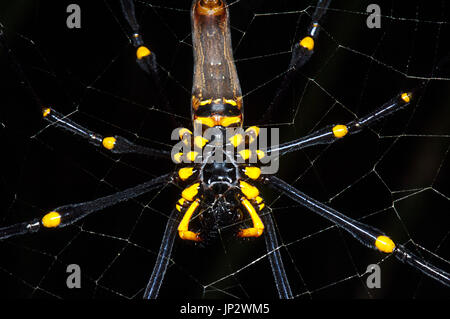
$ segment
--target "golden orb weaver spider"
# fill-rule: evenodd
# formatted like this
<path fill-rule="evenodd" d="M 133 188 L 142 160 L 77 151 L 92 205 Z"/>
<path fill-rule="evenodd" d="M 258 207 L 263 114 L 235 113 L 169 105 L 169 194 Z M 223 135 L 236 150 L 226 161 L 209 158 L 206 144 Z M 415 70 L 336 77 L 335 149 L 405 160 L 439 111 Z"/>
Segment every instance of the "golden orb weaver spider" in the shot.
<path fill-rule="evenodd" d="M 57 113 L 53 112 L 53 114 L 47 110 L 47 108 L 44 108 L 44 112 L 43 114 L 47 116 L 45 116 L 48 120 L 48 115 L 52 114 L 51 116 L 57 116 L 53 118 L 53 121 L 55 118 L 56 120 L 59 115 L 59 113 Z M 409 95 L 404 95 L 400 94 L 400 99 L 397 98 L 398 101 L 403 101 L 408 102 L 404 100 L 407 98 L 409 98 Z M 318 8 L 325 7 L 327 6 L 325 5 L 319 1 L 319 3 L 316 7 Z M 283 184 L 279 184 L 279 187 L 287 187 L 287 186 Z M 106 146 L 110 145 L 112 144 L 104 143 Z M 107 142 L 110 140 L 106 139 L 105 142 Z M 129 38 L 133 38 L 132 34 Z M 4 230 L 5 234 L 8 231 Z M 305 41 L 308 43 L 310 43 L 310 41 Z M 298 51 L 294 51 L 294 53 L 296 52 Z M 207 101 L 208 99 L 204 100 Z M 315 27 L 313 26 L 312 26 L 313 28 Z M 308 47 L 308 45 L 305 46 Z M 51 121 L 52 118 L 50 118 Z M 10 230 L 10 228 L 7 229 Z M 145 54 L 145 49 L 144 52 Z M 66 122 L 69 123 L 71 122 Z"/>

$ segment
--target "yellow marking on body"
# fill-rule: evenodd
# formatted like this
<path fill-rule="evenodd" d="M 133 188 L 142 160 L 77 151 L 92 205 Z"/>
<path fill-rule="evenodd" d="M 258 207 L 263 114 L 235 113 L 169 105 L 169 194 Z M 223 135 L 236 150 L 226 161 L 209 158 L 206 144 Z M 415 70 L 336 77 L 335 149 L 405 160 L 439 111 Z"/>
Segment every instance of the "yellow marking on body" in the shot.
<path fill-rule="evenodd" d="M 193 175 L 193 167 L 184 167 L 186 168 L 181 168 L 178 172 L 178 174 L 181 180 L 185 181 L 187 179 L 191 176 Z"/>
<path fill-rule="evenodd" d="M 247 149 L 243 149 L 245 150 L 241 150 L 239 153 L 241 157 L 245 160 L 249 159 L 251 155 L 251 150 Z"/>
<path fill-rule="evenodd" d="M 246 182 L 242 181 L 240 181 L 240 189 L 247 199 L 251 199 L 255 198 L 259 195 L 259 191 L 256 187 L 251 185 Z"/>
<path fill-rule="evenodd" d="M 200 241 L 198 234 L 188 230 L 189 228 L 189 223 L 192 216 L 194 212 L 195 212 L 199 205 L 200 201 L 198 198 L 196 201 L 191 204 L 184 215 L 182 220 L 179 225 L 178 229 L 179 235 L 181 239 L 186 240 Z"/>
<path fill-rule="evenodd" d="M 47 228 L 54 228 L 60 225 L 61 221 L 61 217 L 60 213 L 56 212 L 57 211 L 53 211 L 48 213 L 42 218 L 42 220 L 41 221 L 43 226 Z"/>
<path fill-rule="evenodd" d="M 194 151 L 191 151 L 187 153 L 186 156 L 187 160 L 191 161 L 189 162 L 194 162 L 199 153 Z"/>
<path fill-rule="evenodd" d="M 174 162 L 177 163 L 181 163 L 181 158 L 183 155 L 183 153 L 179 152 L 181 153 L 176 153 L 173 157 Z"/>
<path fill-rule="evenodd" d="M 138 59 L 140 60 L 145 57 L 150 55 L 151 53 L 151 52 L 148 48 L 144 46 L 141 46 L 137 49 L 136 54 Z"/>
<path fill-rule="evenodd" d="M 221 125 L 225 127 L 227 127 L 233 124 L 239 123 L 241 122 L 241 118 L 240 116 L 237 116 L 233 117 L 223 117 L 220 121 L 219 125 Z"/>
<path fill-rule="evenodd" d="M 261 150 L 256 150 L 256 153 L 259 160 L 260 160 L 265 157 L 265 152 L 264 152 Z"/>
<path fill-rule="evenodd" d="M 214 100 L 213 103 L 216 104 L 220 104 L 222 101 L 222 99 L 218 98 Z"/>
<path fill-rule="evenodd" d="M 44 117 L 46 117 L 51 113 L 51 109 L 49 108 L 44 108 L 42 111 L 43 118 Z"/>
<path fill-rule="evenodd" d="M 260 128 L 256 126 L 251 126 L 245 130 L 245 133 L 249 134 L 250 140 L 249 142 L 252 143 L 254 142 L 256 136 L 257 138 L 258 134 L 259 136 Z"/>
<path fill-rule="evenodd" d="M 231 99 L 227 99 L 223 98 L 223 103 L 232 104 L 230 105 L 237 106 L 237 102 L 235 100 Z"/>
<path fill-rule="evenodd" d="M 407 92 L 401 94 L 401 98 L 404 102 L 409 103 L 411 99 L 411 93 L 405 93 Z"/>
<path fill-rule="evenodd" d="M 182 210 L 184 203 L 187 201 L 183 198 L 180 198 L 176 205 L 176 209 L 180 212 L 181 212 L 181 208 Z"/>
<path fill-rule="evenodd" d="M 189 201 L 193 201 L 194 197 L 198 194 L 199 186 L 200 188 L 200 183 L 196 183 L 186 188 L 182 191 L 182 197 L 185 199 Z"/>
<path fill-rule="evenodd" d="M 310 51 L 313 50 L 314 46 L 314 39 L 308 36 L 301 40 L 299 44 L 303 47 Z"/>
<path fill-rule="evenodd" d="M 243 138 L 242 134 L 235 134 L 235 135 L 229 138 L 230 143 L 235 147 L 237 147 L 242 143 L 243 139 Z"/>
<path fill-rule="evenodd" d="M 264 225 L 252 204 L 247 200 L 247 199 L 243 198 L 241 200 L 244 207 L 245 207 L 251 218 L 253 223 L 253 227 L 245 229 L 241 229 L 238 235 L 240 237 L 258 237 L 262 234 L 264 229 Z"/>
<path fill-rule="evenodd" d="M 343 125 L 337 125 L 333 127 L 332 130 L 333 133 L 336 138 L 341 138 L 345 136 L 348 132 L 347 126 Z"/>
<path fill-rule="evenodd" d="M 205 125 L 209 127 L 211 127 L 215 126 L 215 122 L 214 118 L 210 117 L 197 117 L 196 119 L 195 117 L 195 122 L 199 124 Z"/>
<path fill-rule="evenodd" d="M 194 142 L 197 147 L 202 148 L 204 147 L 209 140 L 199 135 L 194 137 Z"/>
<path fill-rule="evenodd" d="M 376 238 L 375 245 L 380 251 L 387 253 L 391 253 L 393 252 L 395 248 L 395 244 L 394 243 L 389 237 L 383 235 Z"/>
<path fill-rule="evenodd" d="M 102 144 L 106 149 L 111 150 L 114 148 L 116 140 L 114 137 L 106 137 L 102 140 Z"/>
<path fill-rule="evenodd" d="M 212 97 L 211 99 L 205 100 L 199 102 L 199 105 L 202 106 L 209 104 L 213 103 L 212 102 Z"/>
<path fill-rule="evenodd" d="M 244 169 L 245 176 L 246 175 L 250 178 L 254 180 L 258 179 L 260 177 L 261 173 L 261 169 L 259 167 L 255 167 L 249 166 Z"/>

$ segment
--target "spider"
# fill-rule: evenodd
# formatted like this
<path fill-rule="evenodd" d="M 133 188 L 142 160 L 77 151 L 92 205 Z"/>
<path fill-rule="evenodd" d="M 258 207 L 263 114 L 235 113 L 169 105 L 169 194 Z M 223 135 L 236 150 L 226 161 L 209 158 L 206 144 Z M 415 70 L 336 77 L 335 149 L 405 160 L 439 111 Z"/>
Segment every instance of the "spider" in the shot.
<path fill-rule="evenodd" d="M 172 246 L 177 235 L 182 239 L 197 242 L 209 242 L 217 236 L 218 228 L 247 219 L 251 225 L 237 228 L 236 235 L 241 238 L 264 237 L 276 288 L 280 298 L 292 298 L 293 294 L 286 274 L 272 217 L 260 193 L 260 185 L 267 185 L 289 197 L 294 201 L 339 226 L 366 246 L 393 255 L 401 261 L 446 285 L 450 284 L 450 277 L 446 272 L 426 262 L 401 245 L 394 242 L 380 230 L 355 220 L 312 198 L 275 176 L 262 174 L 263 158 L 276 154 L 280 157 L 285 154 L 319 144 L 330 144 L 356 133 L 407 106 L 415 96 L 414 92 L 401 92 L 371 113 L 347 123 L 327 126 L 299 139 L 276 146 L 254 150 L 250 147 L 259 134 L 260 127 L 252 126 L 241 132 L 243 125 L 243 105 L 242 94 L 232 53 L 228 17 L 228 6 L 224 0 L 193 0 L 192 11 L 193 38 L 195 63 L 191 105 L 193 131 L 184 128 L 177 131 L 182 144 L 193 149 L 189 151 L 169 153 L 163 150 L 138 145 L 120 136 L 104 136 L 78 124 L 51 107 L 42 106 L 42 118 L 53 126 L 76 135 L 101 149 L 117 154 L 133 153 L 173 160 L 177 165 L 174 172 L 153 179 L 143 184 L 91 201 L 57 207 L 40 218 L 0 228 L 0 239 L 36 232 L 45 229 L 59 228 L 70 225 L 91 214 L 123 201 L 131 199 L 169 183 L 177 184 L 182 190 L 167 224 L 156 263 L 144 294 L 144 298 L 157 298 L 170 258 Z M 283 89 L 289 85 L 293 75 L 311 58 L 320 30 L 320 22 L 331 1 L 319 0 L 305 36 L 296 43 L 283 87 L 277 92 L 277 97 L 283 95 Z M 129 36 L 136 51 L 138 64 L 158 88 L 160 82 L 155 54 L 143 43 L 132 0 L 122 0 L 121 5 L 129 30 Z M 220 152 L 227 158 L 228 162 L 208 161 L 214 152 Z M 236 129 L 229 138 L 224 138 L 228 129 Z M 15 62 L 18 73 L 22 73 L 20 65 Z M 232 150 L 223 150 L 224 146 L 231 146 Z M 205 134 L 212 127 L 214 133 Z"/>

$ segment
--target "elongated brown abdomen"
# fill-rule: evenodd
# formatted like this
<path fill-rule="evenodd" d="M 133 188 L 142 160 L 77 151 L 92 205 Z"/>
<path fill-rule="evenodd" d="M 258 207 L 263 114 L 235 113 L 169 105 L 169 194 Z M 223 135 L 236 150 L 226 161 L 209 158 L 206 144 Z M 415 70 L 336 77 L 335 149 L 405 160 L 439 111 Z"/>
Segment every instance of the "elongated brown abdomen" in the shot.
<path fill-rule="evenodd" d="M 242 127 L 242 94 L 232 52 L 231 39 L 229 26 L 228 9 L 224 0 L 194 0 L 192 7 L 191 17 L 192 21 L 192 33 L 194 57 L 194 73 L 192 93 L 192 110 L 194 126 L 210 127 L 218 125 L 229 127 Z"/>

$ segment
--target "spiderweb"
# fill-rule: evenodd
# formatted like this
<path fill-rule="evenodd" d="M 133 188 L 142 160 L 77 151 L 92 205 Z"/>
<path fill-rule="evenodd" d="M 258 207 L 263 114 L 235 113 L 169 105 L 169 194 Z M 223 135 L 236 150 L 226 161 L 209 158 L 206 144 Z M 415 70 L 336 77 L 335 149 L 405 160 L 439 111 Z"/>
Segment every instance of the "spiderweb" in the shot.
<path fill-rule="evenodd" d="M 381 229 L 425 259 L 448 271 L 450 191 L 449 183 L 450 115 L 450 74 L 448 66 L 436 69 L 439 62 L 449 56 L 448 38 L 450 34 L 449 7 L 445 1 L 423 2 L 410 0 L 406 6 L 395 1 L 378 1 L 382 11 L 381 29 L 368 29 L 366 23 L 368 1 L 334 1 L 327 12 L 314 55 L 296 79 L 268 126 L 280 128 L 280 141 L 288 141 L 332 123 L 344 123 L 369 112 L 400 92 L 425 84 L 412 105 L 373 127 L 329 146 L 319 146 L 287 155 L 281 160 L 279 176 L 309 195 L 354 218 Z M 175 121 L 189 126 L 190 87 L 192 82 L 192 54 L 189 11 L 190 1 L 148 1 L 137 1 L 138 16 L 147 45 L 156 53 L 173 110 L 163 109 L 151 84 L 134 62 L 134 53 L 117 18 L 117 3 L 79 1 L 82 12 L 81 30 L 70 30 L 65 27 L 67 0 L 50 5 L 38 0 L 22 6 L 12 1 L 0 5 L 0 21 L 5 27 L 16 58 L 22 63 L 29 79 L 41 99 L 71 119 L 104 135 L 118 134 L 143 145 L 171 149 L 170 135 Z M 89 298 L 140 298 L 153 268 L 166 222 L 181 190 L 168 186 L 162 189 L 96 213 L 68 228 L 0 241 L 0 282 L 2 297 Z M 50 209 L 66 204 L 91 200 L 135 185 L 172 170 L 172 163 L 134 156 L 112 156 L 42 122 L 32 100 L 9 67 L 6 55 L 1 52 L 2 108 L 0 127 L 3 159 L 7 160 L 0 174 L 1 196 L 1 226 L 40 216 Z M 296 298 L 376 298 L 449 297 L 448 289 L 389 256 L 364 248 L 350 236 L 306 209 L 267 189 L 263 195 L 274 217 L 286 270 Z M 233 48 L 244 97 L 246 126 L 256 123 L 271 100 L 286 71 L 292 46 L 305 32 L 316 1 L 238 1 L 230 1 Z M 161 298 L 241 298 L 254 297 L 277 298 L 263 239 L 242 241 L 228 237 L 224 235 L 207 248 L 176 239 L 171 263 L 161 290 Z M 66 267 L 71 264 L 79 265 L 82 272 L 81 289 L 68 289 Z M 366 284 L 368 264 L 378 264 L 381 269 L 381 289 L 369 289 Z"/>

